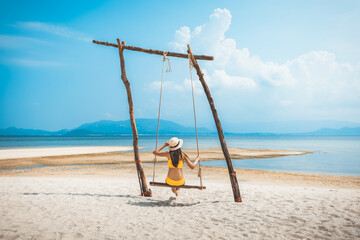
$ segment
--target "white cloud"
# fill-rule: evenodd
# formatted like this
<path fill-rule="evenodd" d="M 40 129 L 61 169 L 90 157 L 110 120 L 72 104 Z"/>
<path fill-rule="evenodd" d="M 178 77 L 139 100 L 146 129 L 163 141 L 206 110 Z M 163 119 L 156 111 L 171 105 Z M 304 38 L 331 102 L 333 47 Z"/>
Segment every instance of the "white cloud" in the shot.
<path fill-rule="evenodd" d="M 183 84 L 185 91 L 190 93 L 192 90 L 192 85 L 190 84 L 194 84 L 193 85 L 194 94 L 198 95 L 200 94 L 204 94 L 203 88 L 202 87 L 200 81 L 198 81 L 197 76 L 195 78 L 193 75 L 193 82 L 191 82 L 191 79 L 186 78 L 183 82 Z"/>
<path fill-rule="evenodd" d="M 51 61 L 44 61 L 31 59 L 19 58 L 14 58 L 5 60 L 2 61 L 6 64 L 10 64 L 28 67 L 59 67 L 64 66 L 64 64 L 59 62 Z"/>
<path fill-rule="evenodd" d="M 249 101 L 253 109 L 257 108 L 259 112 L 266 105 L 268 111 L 281 116 L 291 115 L 297 118 L 310 118 L 318 113 L 318 118 L 322 116 L 327 118 L 338 119 L 339 108 L 351 108 L 359 110 L 360 106 L 360 64 L 356 65 L 338 62 L 334 54 L 327 51 L 313 51 L 302 55 L 285 63 L 269 62 L 262 61 L 260 57 L 251 55 L 249 49 L 238 47 L 235 39 L 225 36 L 230 27 L 232 17 L 228 9 L 215 9 L 206 23 L 196 27 L 191 31 L 190 27 L 185 26 L 176 31 L 174 40 L 170 45 L 176 50 L 184 51 L 189 42 L 194 53 L 210 55 L 214 56 L 214 62 L 201 62 L 205 78 L 216 95 L 221 96 L 222 101 L 227 101 L 230 97 L 232 102 L 240 102 Z M 352 116 L 344 116 L 351 120 L 360 121 Z"/>
<path fill-rule="evenodd" d="M 23 36 L 9 35 L 1 35 L 0 33 L 0 47 L 8 49 L 9 48 L 20 48 L 29 46 L 33 44 L 41 44 L 41 45 L 45 44 L 49 44 L 47 41 L 41 40 L 35 38 Z"/>
<path fill-rule="evenodd" d="M 67 27 L 53 24 L 49 23 L 39 22 L 17 22 L 14 27 L 17 27 L 35 31 L 39 31 L 48 33 L 67 38 L 71 38 L 83 41 L 90 42 L 92 41 L 92 38 L 86 34 L 71 29 Z"/>
<path fill-rule="evenodd" d="M 186 78 L 181 82 L 179 83 L 175 81 L 170 81 L 168 80 L 163 82 L 163 94 L 170 93 L 168 94 L 172 94 L 175 92 L 181 92 L 185 94 L 191 94 L 192 88 L 191 83 L 191 79 L 187 78 Z M 194 94 L 204 94 L 201 84 L 198 80 L 199 79 L 193 77 L 193 84 Z M 154 81 L 150 83 L 150 89 L 156 92 L 160 91 L 161 83 L 161 81 Z"/>
<path fill-rule="evenodd" d="M 254 80 L 250 78 L 245 77 L 233 76 L 228 75 L 225 70 L 216 70 L 218 69 L 214 70 L 213 78 L 219 80 L 218 83 L 220 84 L 213 84 L 219 87 L 230 88 L 234 90 L 239 89 L 251 89 L 256 87 L 256 84 Z"/>
<path fill-rule="evenodd" d="M 190 30 L 188 27 L 184 26 L 185 27 L 182 27 L 178 30 L 175 33 L 175 38 L 173 42 L 169 43 L 169 45 L 175 49 L 175 50 L 183 53 L 186 52 L 187 46 L 185 46 L 189 43 L 190 39 Z"/>
<path fill-rule="evenodd" d="M 291 106 L 295 103 L 293 101 L 289 100 L 281 100 L 279 103 L 280 105 L 285 107 L 290 106 Z"/>
<path fill-rule="evenodd" d="M 182 85 L 172 81 L 163 81 L 163 90 L 171 90 L 180 91 L 184 91 L 184 85 Z M 156 91 L 160 91 L 161 85 L 161 81 L 155 81 L 150 83 L 150 88 Z"/>

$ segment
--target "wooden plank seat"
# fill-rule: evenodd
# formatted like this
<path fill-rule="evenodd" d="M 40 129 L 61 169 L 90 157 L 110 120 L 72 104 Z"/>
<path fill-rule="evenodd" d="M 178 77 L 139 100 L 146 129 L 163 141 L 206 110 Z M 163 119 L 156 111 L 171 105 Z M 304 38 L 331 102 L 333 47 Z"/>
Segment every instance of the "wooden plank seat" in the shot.
<path fill-rule="evenodd" d="M 167 184 L 162 182 L 150 182 L 151 187 L 152 186 L 161 187 L 176 187 L 180 188 L 193 189 L 200 189 L 198 190 L 206 189 L 206 187 L 204 186 L 200 187 L 202 186 L 189 185 L 173 186 Z"/>

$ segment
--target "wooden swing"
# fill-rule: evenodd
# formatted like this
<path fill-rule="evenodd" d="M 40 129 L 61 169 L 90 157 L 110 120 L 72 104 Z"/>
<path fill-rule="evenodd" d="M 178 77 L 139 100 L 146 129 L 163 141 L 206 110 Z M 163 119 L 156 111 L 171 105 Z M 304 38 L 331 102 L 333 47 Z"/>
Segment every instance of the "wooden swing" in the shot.
<path fill-rule="evenodd" d="M 156 167 L 157 157 L 155 156 L 153 168 L 153 181 L 149 182 L 151 186 L 162 187 L 173 187 L 189 189 L 197 189 L 202 190 L 207 188 L 202 184 L 202 179 L 201 164 L 199 159 L 199 167 L 198 176 L 200 179 L 200 186 L 190 185 L 173 186 L 163 182 L 155 182 L 155 171 Z M 156 144 L 155 149 L 159 148 L 158 147 L 159 126 L 160 120 L 161 107 L 162 97 L 163 79 L 164 77 L 164 68 L 166 60 L 168 60 L 168 67 L 166 71 L 167 72 L 171 72 L 171 68 L 170 59 L 166 57 L 167 53 L 166 51 L 163 55 L 162 76 L 161 75 L 160 95 L 159 103 L 158 118 L 157 127 Z M 191 84 L 192 93 L 193 107 L 194 114 L 195 130 L 196 135 L 197 151 L 198 157 L 199 155 L 198 133 L 197 131 L 196 112 L 195 108 L 194 87 L 194 83 L 192 77 L 192 70 L 193 66 L 190 57 L 190 55 L 188 55 Z"/>
<path fill-rule="evenodd" d="M 220 143 L 226 162 L 229 174 L 230 181 L 235 202 L 241 202 L 242 200 L 236 174 L 233 167 L 229 151 L 228 150 L 220 120 L 216 109 L 214 101 L 211 95 L 210 90 L 206 82 L 197 60 L 206 60 L 210 61 L 214 60 L 214 56 L 198 55 L 194 55 L 189 44 L 187 46 L 188 50 L 188 54 L 173 52 L 168 52 L 126 45 L 124 41 L 120 42 L 120 39 L 116 39 L 117 43 L 112 43 L 93 40 L 93 43 L 116 48 L 119 52 L 121 75 L 121 80 L 123 81 L 127 94 L 127 98 L 129 106 L 129 112 L 130 120 L 133 136 L 134 157 L 139 183 L 141 194 L 143 196 L 151 197 L 152 195 L 151 190 L 148 188 L 145 173 L 140 159 L 138 143 L 138 135 L 135 120 L 134 109 L 130 84 L 127 78 L 126 74 L 124 54 L 124 50 L 140 52 L 157 55 L 164 55 L 179 58 L 190 59 L 193 67 L 195 69 L 208 101 L 215 123 Z M 153 181 L 153 186 L 163 186 L 168 184 L 162 183 L 157 183 Z M 184 188 L 200 188 L 197 186 L 180 186 Z M 203 190 L 206 187 L 200 186 Z"/>

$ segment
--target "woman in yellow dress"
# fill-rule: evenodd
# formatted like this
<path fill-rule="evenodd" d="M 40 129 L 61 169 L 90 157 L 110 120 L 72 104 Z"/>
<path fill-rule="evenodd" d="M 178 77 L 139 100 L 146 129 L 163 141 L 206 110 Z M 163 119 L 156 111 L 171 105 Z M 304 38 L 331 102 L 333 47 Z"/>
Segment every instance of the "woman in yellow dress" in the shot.
<path fill-rule="evenodd" d="M 163 145 L 154 151 L 152 153 L 156 156 L 167 157 L 169 170 L 165 181 L 168 185 L 172 186 L 171 189 L 174 194 L 178 196 L 180 188 L 176 186 L 184 185 L 185 181 L 182 170 L 184 161 L 190 169 L 194 169 L 200 159 L 198 155 L 193 164 L 188 156 L 182 152 L 181 148 L 183 144 L 183 140 L 173 137 L 167 142 Z M 169 151 L 160 151 L 167 146 L 169 147 Z M 155 157 L 154 161 L 157 161 Z"/>

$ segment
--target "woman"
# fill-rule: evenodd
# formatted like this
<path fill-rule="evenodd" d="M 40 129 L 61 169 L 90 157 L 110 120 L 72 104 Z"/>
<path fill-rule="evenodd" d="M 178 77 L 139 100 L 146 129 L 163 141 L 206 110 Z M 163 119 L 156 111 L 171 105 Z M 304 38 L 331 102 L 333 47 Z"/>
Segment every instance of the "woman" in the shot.
<path fill-rule="evenodd" d="M 189 168 L 194 169 L 200 159 L 198 155 L 193 164 L 187 155 L 180 150 L 183 144 L 183 140 L 173 137 L 167 142 L 165 144 L 154 151 L 153 152 L 154 155 L 157 156 L 168 157 L 168 164 L 169 168 L 167 177 L 166 178 L 166 183 L 171 186 L 171 189 L 177 197 L 180 189 L 178 186 L 184 185 L 185 181 L 182 170 L 183 166 L 183 162 L 185 161 Z M 160 151 L 167 146 L 169 147 L 169 152 L 167 151 L 162 152 Z M 157 161 L 156 156 L 154 160 Z"/>

